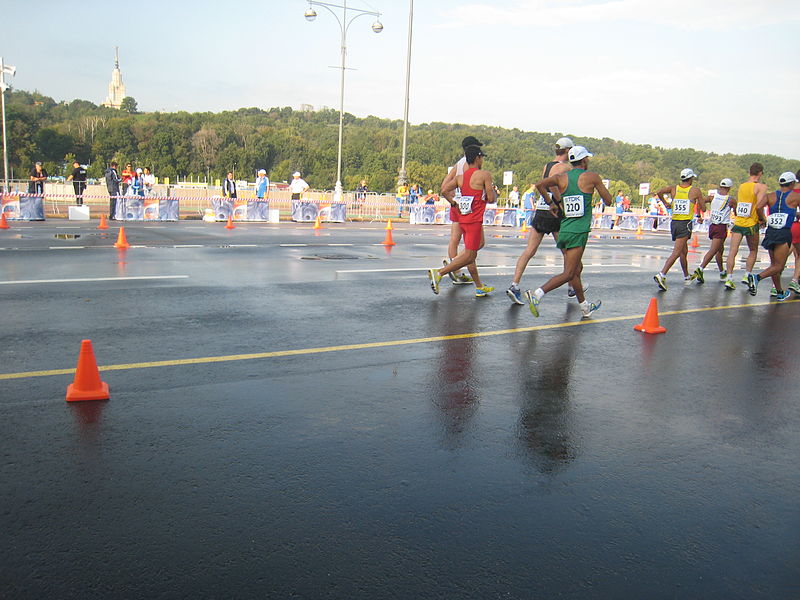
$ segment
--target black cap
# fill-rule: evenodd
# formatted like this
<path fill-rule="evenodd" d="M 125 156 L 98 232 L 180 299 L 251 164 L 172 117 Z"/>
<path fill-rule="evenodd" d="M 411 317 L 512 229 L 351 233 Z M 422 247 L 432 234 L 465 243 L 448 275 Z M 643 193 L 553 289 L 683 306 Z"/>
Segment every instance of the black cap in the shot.
<path fill-rule="evenodd" d="M 486 156 L 480 149 L 477 145 L 470 145 L 465 148 L 465 155 L 467 162 L 471 164 L 475 161 L 477 157 L 482 156 Z"/>
<path fill-rule="evenodd" d="M 474 136 L 466 136 L 462 141 L 462 148 L 466 149 L 469 146 L 482 146 L 483 144 L 477 140 Z"/>

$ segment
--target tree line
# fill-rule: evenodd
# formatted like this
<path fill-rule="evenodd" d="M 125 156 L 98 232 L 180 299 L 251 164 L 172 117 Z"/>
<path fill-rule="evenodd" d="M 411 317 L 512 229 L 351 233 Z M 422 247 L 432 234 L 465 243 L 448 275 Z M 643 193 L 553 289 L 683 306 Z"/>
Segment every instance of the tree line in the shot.
<path fill-rule="evenodd" d="M 157 177 L 222 179 L 228 171 L 234 171 L 237 178 L 252 180 L 258 169 L 265 168 L 272 181 L 290 180 L 293 171 L 300 171 L 313 189 L 331 189 L 336 178 L 338 110 L 299 111 L 288 108 L 247 108 L 216 113 L 162 112 L 137 112 L 135 99 L 127 99 L 125 112 L 103 107 L 84 100 L 60 102 L 36 92 L 12 90 L 7 99 L 9 161 L 17 178 L 25 178 L 34 161 L 41 160 L 50 174 L 65 174 L 74 159 L 88 166 L 89 177 L 101 177 L 110 160 L 150 167 Z M 705 189 L 716 187 L 722 178 L 731 177 L 737 184 L 746 180 L 750 164 L 761 161 L 769 182 L 782 172 L 800 170 L 800 161 L 764 154 L 718 154 L 688 148 L 674 149 L 566 134 L 595 153 L 590 168 L 611 181 L 611 193 L 619 191 L 637 198 L 639 183 L 650 182 L 652 190 L 675 181 L 681 168 L 690 167 L 699 173 L 699 185 Z M 483 142 L 488 158 L 485 164 L 499 184 L 504 171 L 514 171 L 514 184 L 523 189 L 540 178 L 543 165 L 551 159 L 554 141 L 563 134 L 532 132 L 496 127 L 434 122 L 410 126 L 407 154 L 408 181 L 424 188 L 437 190 L 447 170 L 459 157 L 462 138 L 473 134 Z M 401 157 L 402 121 L 373 117 L 360 118 L 344 114 L 343 183 L 346 190 L 353 190 L 365 178 L 371 191 L 389 192 L 395 189 Z"/>

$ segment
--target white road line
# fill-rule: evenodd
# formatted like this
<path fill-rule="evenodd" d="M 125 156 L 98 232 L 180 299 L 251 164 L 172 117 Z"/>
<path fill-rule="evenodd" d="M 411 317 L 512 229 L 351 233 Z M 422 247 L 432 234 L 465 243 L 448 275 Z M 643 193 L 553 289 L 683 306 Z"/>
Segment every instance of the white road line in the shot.
<path fill-rule="evenodd" d="M 50 250 L 59 250 L 70 249 L 68 250 L 77 249 L 84 249 L 87 247 L 83 246 L 61 246 L 57 247 L 49 247 Z"/>
<path fill-rule="evenodd" d="M 281 244 L 278 246 L 283 247 L 305 247 L 309 244 L 302 243 L 298 243 L 294 244 L 290 243 L 285 243 L 287 244 Z"/>
<path fill-rule="evenodd" d="M 166 275 L 164 276 L 139 276 L 117 277 L 93 278 L 56 279 L 40 280 L 26 280 L 0 281 L 0 285 L 29 284 L 52 283 L 98 282 L 101 281 L 118 281 L 141 280 L 152 280 L 179 279 L 188 278 L 188 275 Z"/>

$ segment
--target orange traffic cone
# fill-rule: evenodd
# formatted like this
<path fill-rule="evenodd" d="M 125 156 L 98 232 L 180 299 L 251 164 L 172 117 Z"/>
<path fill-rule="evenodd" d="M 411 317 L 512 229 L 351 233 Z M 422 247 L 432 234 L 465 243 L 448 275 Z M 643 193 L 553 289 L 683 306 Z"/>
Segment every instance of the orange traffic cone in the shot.
<path fill-rule="evenodd" d="M 86 339 L 81 341 L 81 347 L 73 383 L 67 387 L 66 401 L 106 400 L 110 398 L 108 384 L 101 380 L 90 340 Z"/>
<path fill-rule="evenodd" d="M 522 229 L 521 227 L 520 233 L 527 233 L 528 231 L 527 219 L 526 218 L 523 222 Z"/>
<path fill-rule="evenodd" d="M 313 227 L 314 230 L 322 229 L 323 227 L 321 223 L 321 220 L 319 215 L 317 215 Z"/>
<path fill-rule="evenodd" d="M 236 227 L 233 223 L 231 214 L 229 215 L 227 220 L 227 224 L 225 226 L 226 229 L 231 230 L 235 228 Z"/>
<path fill-rule="evenodd" d="M 0 217 L 0 229 L 9 229 L 10 227 L 8 224 L 6 216 L 4 211 Z"/>
<path fill-rule="evenodd" d="M 652 297 L 642 323 L 634 326 L 634 329 L 641 332 L 653 334 L 662 333 L 666 332 L 666 328 L 660 326 L 658 313 L 657 302 L 656 298 Z"/>
<path fill-rule="evenodd" d="M 384 240 L 381 244 L 385 246 L 392 246 L 396 245 L 394 241 L 393 240 L 392 233 L 392 229 L 387 229 L 386 231 L 386 235 Z"/>
<path fill-rule="evenodd" d="M 700 244 L 699 243 L 699 235 L 696 233 L 694 233 L 693 238 L 691 244 L 691 248 L 698 248 Z"/>
<path fill-rule="evenodd" d="M 122 249 L 128 249 L 130 246 L 126 238 L 125 229 L 124 231 L 124 226 L 120 228 L 117 241 L 114 245 L 115 248 Z"/>
<path fill-rule="evenodd" d="M 642 222 L 640 219 L 638 222 L 638 226 L 636 232 L 636 234 L 637 236 L 642 234 Z"/>
<path fill-rule="evenodd" d="M 109 228 L 107 222 L 105 214 L 101 214 L 100 221 L 99 226 L 98 224 L 98 229 L 103 230 L 105 230 Z"/>
<path fill-rule="evenodd" d="M 385 229 L 389 231 L 393 230 L 391 219 L 388 219 Z"/>

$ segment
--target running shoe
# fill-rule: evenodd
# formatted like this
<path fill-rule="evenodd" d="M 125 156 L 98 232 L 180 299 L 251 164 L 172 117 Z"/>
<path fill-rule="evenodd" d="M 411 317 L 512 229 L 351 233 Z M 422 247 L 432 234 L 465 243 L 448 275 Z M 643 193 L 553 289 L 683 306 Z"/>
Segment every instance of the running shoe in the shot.
<path fill-rule="evenodd" d="M 757 296 L 757 290 L 759 281 L 757 280 L 755 275 L 749 274 L 747 276 L 748 291 L 751 296 Z"/>
<path fill-rule="evenodd" d="M 471 276 L 463 273 L 456 274 L 456 278 L 453 283 L 456 285 L 471 284 L 474 282 Z"/>
<path fill-rule="evenodd" d="M 506 291 L 506 293 L 513 303 L 520 305 L 524 305 L 524 302 L 522 298 L 522 291 L 518 288 L 509 287 Z"/>
<path fill-rule="evenodd" d="M 736 288 L 735 284 L 731 278 L 727 278 L 724 283 L 725 288 L 728 290 L 735 290 Z"/>
<path fill-rule="evenodd" d="M 454 272 L 449 272 L 448 275 L 454 284 L 457 283 L 457 274 Z M 442 262 L 443 262 L 443 266 L 448 266 L 450 262 L 447 258 L 444 258 Z"/>
<path fill-rule="evenodd" d="M 525 292 L 525 296 L 528 302 L 530 311 L 534 317 L 539 317 L 538 304 L 539 306 L 540 301 L 533 293 L 530 289 Z"/>
<path fill-rule="evenodd" d="M 684 285 L 690 285 L 694 279 L 694 274 L 687 276 L 684 277 Z"/>
<path fill-rule="evenodd" d="M 791 293 L 787 290 L 782 290 L 782 291 L 778 293 L 774 296 L 777 301 L 785 301 L 790 298 Z"/>
<path fill-rule="evenodd" d="M 479 298 L 488 296 L 490 292 L 494 291 L 495 288 L 491 286 L 484 286 L 482 287 L 476 287 L 475 296 Z"/>
<path fill-rule="evenodd" d="M 720 271 L 719 274 L 720 281 L 724 282 L 727 278 L 727 271 Z"/>
<path fill-rule="evenodd" d="M 748 274 L 745 274 L 742 279 L 741 282 L 741 283 L 745 284 L 749 284 Z"/>
<path fill-rule="evenodd" d="M 776 297 L 778 296 L 778 292 L 776 288 L 773 286 L 770 290 L 770 297 Z"/>
<path fill-rule="evenodd" d="M 704 284 L 704 275 L 703 271 L 699 266 L 695 271 L 692 278 L 696 279 L 699 284 Z"/>
<path fill-rule="evenodd" d="M 434 294 L 439 294 L 440 289 L 439 284 L 442 278 L 437 269 L 429 269 L 428 274 L 431 288 Z"/>
<path fill-rule="evenodd" d="M 588 304 L 588 306 L 581 306 L 582 312 L 582 318 L 587 318 L 591 316 L 594 312 L 600 308 L 602 303 L 601 301 L 593 302 Z"/>
<path fill-rule="evenodd" d="M 654 280 L 662 291 L 667 291 L 666 277 L 661 275 L 660 272 L 653 277 Z"/>
<path fill-rule="evenodd" d="M 800 294 L 800 284 L 796 281 L 791 281 L 788 285 L 788 289 L 798 294 Z"/>
<path fill-rule="evenodd" d="M 572 298 L 576 296 L 576 292 L 573 288 L 569 288 L 568 291 L 568 297 Z M 586 292 L 589 288 L 589 286 L 584 286 L 583 289 L 584 295 Z"/>

